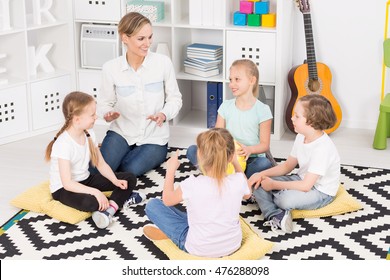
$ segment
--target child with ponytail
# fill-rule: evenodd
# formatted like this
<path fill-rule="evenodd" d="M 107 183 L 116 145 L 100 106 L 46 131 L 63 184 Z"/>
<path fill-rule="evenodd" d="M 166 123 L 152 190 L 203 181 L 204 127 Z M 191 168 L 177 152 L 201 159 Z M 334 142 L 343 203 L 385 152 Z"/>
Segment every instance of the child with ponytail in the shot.
<path fill-rule="evenodd" d="M 62 105 L 62 110 L 65 118 L 65 122 L 63 126 L 46 148 L 45 160 L 50 161 L 50 189 L 54 200 L 57 200 L 66 205 L 79 210 L 89 212 L 93 212 L 92 218 L 98 228 L 106 228 L 111 222 L 113 216 L 119 208 L 123 206 L 141 202 L 145 199 L 145 195 L 138 193 L 132 191 L 136 184 L 136 177 L 131 173 L 114 173 L 104 160 L 97 146 L 95 135 L 92 129 L 97 118 L 96 113 L 96 102 L 92 96 L 81 92 L 71 92 L 65 98 Z M 98 169 L 100 174 L 91 175 L 88 170 L 90 163 Z M 104 191 L 113 191 L 109 199 L 102 193 Z"/>
<path fill-rule="evenodd" d="M 168 160 L 164 187 L 163 188 L 162 199 L 151 199 L 147 204 L 145 210 L 148 217 L 157 227 L 150 225 L 144 226 L 144 233 L 147 238 L 154 240 L 169 238 L 181 249 L 193 255 L 205 257 L 221 257 L 229 255 L 240 248 L 242 240 L 242 232 L 239 219 L 241 204 L 243 198 L 247 199 L 252 195 L 246 178 L 235 156 L 235 147 L 232 135 L 225 128 L 214 128 L 197 135 L 197 151 L 198 163 L 204 174 L 196 177 L 191 176 L 180 183 L 181 184 L 174 189 L 174 175 L 179 166 L 177 153 Z M 173 206 L 185 200 L 188 212 L 184 212 Z M 229 162 L 233 163 L 236 173 L 227 175 L 227 167 Z"/>

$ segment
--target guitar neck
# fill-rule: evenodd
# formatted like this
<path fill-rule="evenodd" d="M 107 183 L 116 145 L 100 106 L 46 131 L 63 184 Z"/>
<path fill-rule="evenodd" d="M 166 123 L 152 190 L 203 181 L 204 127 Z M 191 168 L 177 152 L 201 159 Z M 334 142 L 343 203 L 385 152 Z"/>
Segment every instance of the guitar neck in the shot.
<path fill-rule="evenodd" d="M 307 59 L 309 75 L 310 80 L 318 80 L 318 76 L 317 69 L 315 52 L 314 43 L 313 33 L 312 26 L 311 17 L 310 13 L 303 13 L 304 23 L 305 34 L 306 44 Z"/>

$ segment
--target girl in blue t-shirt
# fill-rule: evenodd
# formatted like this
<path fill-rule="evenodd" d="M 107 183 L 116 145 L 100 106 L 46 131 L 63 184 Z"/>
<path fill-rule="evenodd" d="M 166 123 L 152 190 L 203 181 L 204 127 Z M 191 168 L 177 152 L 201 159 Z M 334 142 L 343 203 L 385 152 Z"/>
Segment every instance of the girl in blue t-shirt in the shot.
<path fill-rule="evenodd" d="M 235 60 L 230 68 L 229 86 L 235 98 L 223 102 L 218 110 L 218 115 L 215 127 L 222 128 L 227 128 L 239 145 L 237 156 L 243 156 L 247 160 L 245 173 L 248 178 L 255 173 L 269 168 L 273 165 L 265 155 L 270 147 L 270 141 L 272 118 L 270 107 L 258 100 L 259 86 L 259 74 L 258 69 L 254 62 L 248 59 Z M 197 166 L 197 145 L 191 145 L 187 151 L 187 157 L 191 163 Z"/>

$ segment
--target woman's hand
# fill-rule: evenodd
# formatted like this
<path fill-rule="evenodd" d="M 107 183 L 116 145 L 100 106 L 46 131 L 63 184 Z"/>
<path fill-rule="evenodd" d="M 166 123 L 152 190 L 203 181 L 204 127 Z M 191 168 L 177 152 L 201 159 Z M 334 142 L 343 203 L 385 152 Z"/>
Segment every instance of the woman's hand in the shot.
<path fill-rule="evenodd" d="M 163 123 L 166 119 L 166 118 L 165 114 L 164 114 L 160 112 L 158 113 L 157 114 L 148 116 L 147 119 L 150 120 L 155 121 L 157 125 L 161 127 Z"/>
<path fill-rule="evenodd" d="M 126 180 L 122 180 L 119 179 L 115 180 L 112 182 L 113 184 L 121 189 L 127 189 L 128 187 L 128 182 Z"/>
<path fill-rule="evenodd" d="M 119 112 L 111 111 L 107 113 L 104 116 L 105 121 L 108 122 L 112 122 L 112 121 L 117 119 L 120 115 L 120 113 Z"/>

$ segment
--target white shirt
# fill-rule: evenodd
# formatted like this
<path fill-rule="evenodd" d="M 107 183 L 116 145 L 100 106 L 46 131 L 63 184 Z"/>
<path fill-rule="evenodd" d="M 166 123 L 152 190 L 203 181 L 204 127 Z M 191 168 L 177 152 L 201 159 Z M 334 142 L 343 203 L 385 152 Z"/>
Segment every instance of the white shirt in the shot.
<path fill-rule="evenodd" d="M 226 177 L 223 184 L 220 188 L 217 185 L 216 180 L 210 177 L 201 175 L 197 177 L 191 176 L 180 183 L 183 198 L 186 202 L 189 228 L 185 244 L 186 250 L 191 254 L 199 256 L 212 257 L 219 257 L 228 255 L 234 252 L 241 246 L 242 236 L 242 232 L 239 220 L 239 215 L 243 196 L 249 194 L 247 181 L 243 173 L 235 173 Z"/>
<path fill-rule="evenodd" d="M 52 193 L 62 188 L 63 188 L 59 170 L 58 159 L 62 159 L 69 160 L 71 165 L 71 179 L 78 182 L 82 181 L 88 178 L 90 172 L 88 171 L 90 159 L 90 153 L 88 140 L 85 135 L 86 141 L 84 145 L 79 144 L 71 137 L 67 131 L 64 131 L 58 138 L 54 143 L 52 148 L 50 166 L 50 189 Z M 95 145 L 96 145 L 95 133 L 91 130 L 88 130 L 91 138 Z"/>
<path fill-rule="evenodd" d="M 117 111 L 122 115 L 110 124 L 110 130 L 114 131 L 124 137 L 130 145 L 154 144 L 163 145 L 167 144 L 169 137 L 169 120 L 173 119 L 178 113 L 182 105 L 182 97 L 178 87 L 174 69 L 172 63 L 168 57 L 164 55 L 149 52 L 145 58 L 143 63 L 137 71 L 130 67 L 126 59 L 126 55 L 117 58 L 107 62 L 103 65 L 102 74 L 102 83 L 98 98 L 97 107 L 98 116 L 103 117 L 108 111 Z M 147 116 L 155 114 L 159 112 L 165 113 L 166 120 L 161 127 L 157 126 L 155 121 L 147 120 Z"/>
<path fill-rule="evenodd" d="M 338 190 L 340 183 L 340 157 L 336 148 L 333 142 L 327 134 L 323 132 L 323 135 L 314 141 L 306 144 L 304 142 L 304 136 L 301 134 L 297 134 L 292 150 L 290 155 L 298 160 L 299 168 L 297 174 L 303 179 L 308 172 L 321 176 L 319 178 L 313 186 L 320 191 L 331 196 L 335 196 Z"/>

